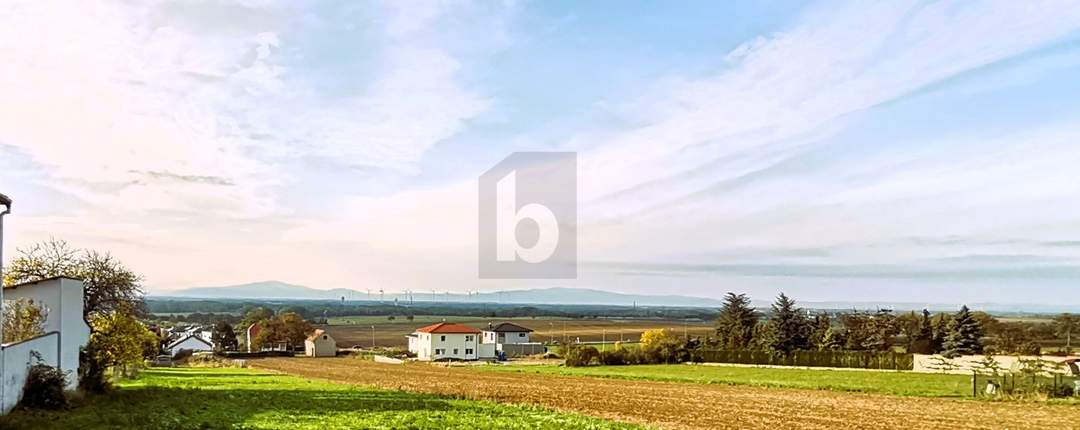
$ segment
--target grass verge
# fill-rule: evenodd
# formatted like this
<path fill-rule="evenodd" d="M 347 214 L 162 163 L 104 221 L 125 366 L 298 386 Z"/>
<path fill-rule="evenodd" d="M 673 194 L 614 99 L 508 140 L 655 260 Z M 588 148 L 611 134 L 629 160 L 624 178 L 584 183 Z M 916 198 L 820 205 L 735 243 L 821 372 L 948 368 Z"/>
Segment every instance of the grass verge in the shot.
<path fill-rule="evenodd" d="M 553 366 L 512 366 L 481 366 L 476 369 L 498 371 L 585 376 L 709 384 L 745 385 L 765 387 L 811 389 L 927 397 L 951 397 L 956 398 L 971 397 L 971 378 L 965 375 L 929 374 L 905 372 L 827 370 L 688 365 L 646 365 L 575 367 Z"/>
<path fill-rule="evenodd" d="M 248 369 L 197 368 L 147 369 L 137 379 L 121 383 L 114 393 L 82 399 L 72 410 L 54 412 L 18 411 L 0 418 L 0 429 L 300 429 L 445 429 L 449 428 L 476 429 L 630 429 L 636 426 L 572 414 L 562 413 L 539 407 L 500 404 L 492 402 L 454 399 L 439 396 L 375 389 L 318 381 Z"/>

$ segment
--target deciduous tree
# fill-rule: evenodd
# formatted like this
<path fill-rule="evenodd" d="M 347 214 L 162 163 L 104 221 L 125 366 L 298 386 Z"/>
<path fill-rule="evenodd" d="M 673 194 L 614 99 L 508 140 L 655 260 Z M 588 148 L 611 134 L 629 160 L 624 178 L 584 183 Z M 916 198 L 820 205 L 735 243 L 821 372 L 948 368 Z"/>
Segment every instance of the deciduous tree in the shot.
<path fill-rule="evenodd" d="M 211 336 L 215 349 L 219 351 L 233 351 L 237 349 L 238 345 L 237 335 L 232 325 L 225 321 L 220 321 L 215 325 Z"/>
<path fill-rule="evenodd" d="M 45 306 L 26 297 L 7 301 L 2 305 L 3 343 L 13 343 L 32 338 L 44 334 L 44 323 L 48 316 L 49 311 Z"/>
<path fill-rule="evenodd" d="M 17 251 L 19 255 L 5 269 L 4 284 L 10 285 L 41 280 L 60 276 L 83 280 L 84 286 L 84 315 L 88 321 L 97 315 L 117 311 L 133 315 L 145 315 L 144 293 L 141 286 L 141 278 L 107 253 L 73 248 L 64 241 L 52 239 Z"/>

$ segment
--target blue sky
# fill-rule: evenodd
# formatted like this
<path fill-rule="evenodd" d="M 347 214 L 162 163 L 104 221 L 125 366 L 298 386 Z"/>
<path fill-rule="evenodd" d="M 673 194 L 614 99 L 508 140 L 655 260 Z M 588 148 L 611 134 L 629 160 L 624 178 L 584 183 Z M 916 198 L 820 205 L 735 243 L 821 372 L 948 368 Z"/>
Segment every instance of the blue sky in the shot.
<path fill-rule="evenodd" d="M 209 1 L 151 2 L 138 6 L 92 1 L 78 7 L 17 0 L 0 13 L 0 95 L 0 190 L 17 200 L 17 214 L 8 219 L 7 251 L 50 237 L 111 252 L 144 274 L 151 291 L 276 279 L 322 288 L 462 291 L 574 285 L 623 292 L 718 296 L 740 290 L 764 299 L 784 290 L 802 300 L 1080 303 L 1080 187 L 1075 183 L 1080 147 L 1080 4 L 1073 2 L 680 2 L 661 8 L 650 2 L 301 2 Z M 580 162 L 580 278 L 566 282 L 478 280 L 476 274 L 476 177 L 514 151 L 577 150 Z"/>

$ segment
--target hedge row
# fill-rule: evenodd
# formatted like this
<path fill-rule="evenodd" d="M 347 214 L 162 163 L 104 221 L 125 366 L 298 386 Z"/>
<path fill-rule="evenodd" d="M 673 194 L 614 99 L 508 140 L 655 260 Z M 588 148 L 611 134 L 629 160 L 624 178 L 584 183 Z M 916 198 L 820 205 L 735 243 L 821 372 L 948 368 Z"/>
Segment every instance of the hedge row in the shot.
<path fill-rule="evenodd" d="M 905 353 L 866 351 L 794 351 L 787 354 L 748 350 L 712 350 L 698 349 L 693 352 L 692 359 L 697 362 L 735 363 L 739 364 L 822 367 L 856 368 L 898 370 L 912 370 L 914 362 L 913 354 Z"/>

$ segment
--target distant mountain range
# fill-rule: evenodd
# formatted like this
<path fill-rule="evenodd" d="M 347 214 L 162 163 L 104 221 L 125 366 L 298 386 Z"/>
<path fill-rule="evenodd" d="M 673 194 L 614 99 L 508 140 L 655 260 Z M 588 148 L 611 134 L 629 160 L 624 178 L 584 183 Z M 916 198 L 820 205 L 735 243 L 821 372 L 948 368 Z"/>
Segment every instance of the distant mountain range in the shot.
<path fill-rule="evenodd" d="M 723 302 L 718 299 L 677 295 L 650 295 L 628 294 L 581 288 L 542 288 L 469 294 L 413 292 L 412 298 L 413 302 L 536 304 L 563 305 L 594 305 L 696 307 L 718 308 Z M 257 299 L 338 300 L 343 297 L 350 301 L 407 301 L 409 296 L 400 292 L 385 292 L 381 298 L 378 291 L 361 291 L 343 288 L 323 290 L 276 281 L 266 281 L 232 286 L 191 288 L 156 294 L 161 297 L 224 299 Z M 848 310 L 852 309 L 871 310 L 882 308 L 902 311 L 928 309 L 932 311 L 955 311 L 960 305 L 945 303 L 830 301 L 814 302 L 800 301 L 798 306 L 813 309 Z M 969 303 L 970 308 L 985 311 L 1007 313 L 1051 313 L 1080 311 L 1080 306 L 1069 305 L 988 303 Z M 771 302 L 764 300 L 754 300 L 753 305 L 760 308 L 767 308 Z"/>
<path fill-rule="evenodd" d="M 461 303 L 476 302 L 530 304 L 624 305 L 694 307 L 715 307 L 721 304 L 719 300 L 704 298 L 673 295 L 640 295 L 616 293 L 597 290 L 572 288 L 545 288 L 541 289 L 517 290 L 470 294 L 441 293 L 437 294 L 415 292 L 412 296 L 413 302 L 446 302 Z M 347 300 L 408 300 L 407 295 L 399 292 L 387 292 L 381 297 L 377 291 L 368 292 L 349 289 L 337 289 L 323 290 L 276 281 L 266 281 L 232 286 L 191 288 L 162 293 L 156 296 L 192 298 L 267 299 L 335 300 L 343 297 Z"/>

